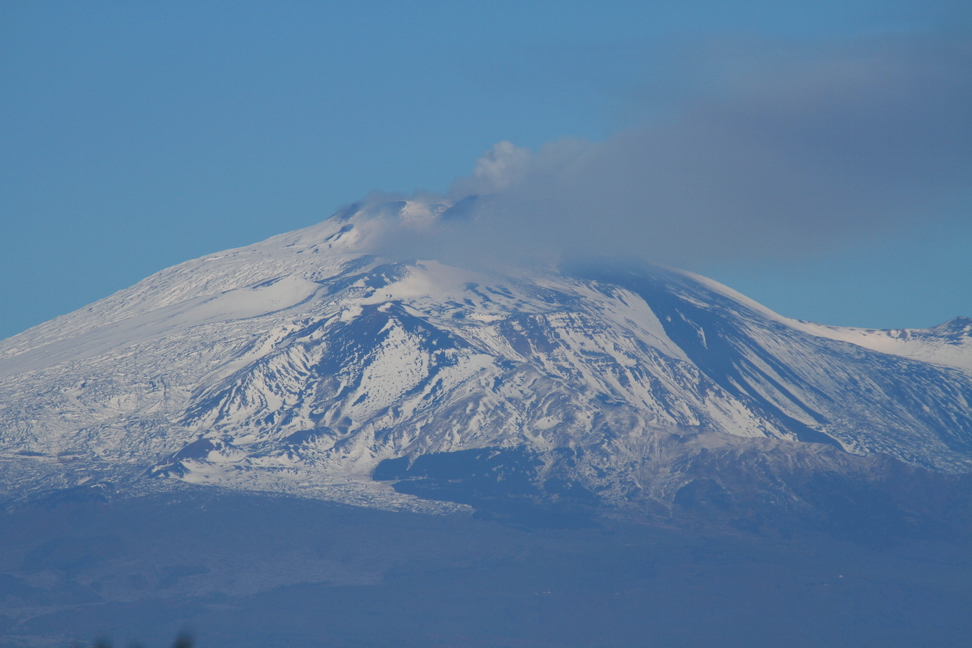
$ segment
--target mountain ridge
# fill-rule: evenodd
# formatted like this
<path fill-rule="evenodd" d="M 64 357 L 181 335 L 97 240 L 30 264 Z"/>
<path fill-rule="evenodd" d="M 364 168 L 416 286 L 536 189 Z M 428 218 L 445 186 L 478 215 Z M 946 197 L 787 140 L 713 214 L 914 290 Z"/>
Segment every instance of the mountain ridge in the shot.
<path fill-rule="evenodd" d="M 938 473 L 972 472 L 972 321 L 962 317 L 926 330 L 882 331 L 833 327 L 785 318 L 709 279 L 674 269 L 616 261 L 578 262 L 555 267 L 464 268 L 432 260 L 403 260 L 374 253 L 388 237 L 411 235 L 454 222 L 447 202 L 358 203 L 315 226 L 171 267 L 99 302 L 0 342 L 0 457 L 26 464 L 63 461 L 96 474 L 98 465 L 129 466 L 133 483 L 145 475 L 243 489 L 293 493 L 379 507 L 435 506 L 417 501 L 406 466 L 399 484 L 371 478 L 384 461 L 486 451 L 520 453 L 537 497 L 553 501 L 588 492 L 606 506 L 672 507 L 685 487 L 732 472 L 727 463 L 708 476 L 698 467 L 745 455 L 776 463 L 761 486 L 795 502 L 800 498 L 774 471 L 841 471 L 867 479 L 876 454 Z"/>

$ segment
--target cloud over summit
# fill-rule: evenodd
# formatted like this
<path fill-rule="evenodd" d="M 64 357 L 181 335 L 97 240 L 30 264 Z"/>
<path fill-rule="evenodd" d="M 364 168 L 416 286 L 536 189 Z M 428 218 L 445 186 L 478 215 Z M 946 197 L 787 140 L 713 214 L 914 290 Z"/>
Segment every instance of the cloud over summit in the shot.
<path fill-rule="evenodd" d="M 617 255 L 676 265 L 809 254 L 852 240 L 908 230 L 943 218 L 969 218 L 972 173 L 972 41 L 963 37 L 891 38 L 864 43 L 711 45 L 704 64 L 686 64 L 682 72 L 690 79 L 706 79 L 705 88 L 693 87 L 675 108 L 598 143 L 564 138 L 531 152 L 504 140 L 478 160 L 471 175 L 457 179 L 448 193 L 453 200 L 478 194 L 477 208 L 470 221 L 437 228 L 434 247 L 464 256 Z"/>
<path fill-rule="evenodd" d="M 471 195 L 491 194 L 509 189 L 512 184 L 520 179 L 530 170 L 532 153 L 528 148 L 516 146 L 507 141 L 501 141 L 477 160 L 471 175 L 457 179 L 450 190 L 449 194 L 458 199 Z"/>

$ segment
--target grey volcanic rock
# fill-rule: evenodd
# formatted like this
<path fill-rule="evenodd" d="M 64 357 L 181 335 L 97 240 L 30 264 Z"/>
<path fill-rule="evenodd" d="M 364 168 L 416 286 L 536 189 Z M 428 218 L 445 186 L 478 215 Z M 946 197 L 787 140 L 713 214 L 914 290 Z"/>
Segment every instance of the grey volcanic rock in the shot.
<path fill-rule="evenodd" d="M 895 511 L 908 503 L 887 489 L 904 474 L 964 492 L 960 475 L 972 469 L 972 322 L 964 317 L 928 330 L 878 331 L 824 326 L 782 317 L 715 282 L 689 273 L 641 264 L 594 262 L 556 268 L 464 269 L 434 261 L 384 258 L 368 253 L 388 233 L 434 228 L 458 209 L 444 203 L 403 202 L 354 206 L 313 227 L 172 267 L 114 295 L 0 343 L 0 459 L 7 465 L 0 486 L 8 496 L 108 481 L 131 493 L 164 489 L 173 480 L 245 490 L 281 492 L 376 507 L 439 510 L 466 504 L 488 514 L 539 515 L 537 507 L 583 524 L 588 512 L 609 507 L 668 514 L 681 510 L 733 511 L 734 519 L 752 519 L 760 505 L 829 515 L 820 498 L 840 487 L 859 493 L 876 484 Z M 838 476 L 822 486 L 818 475 Z"/>

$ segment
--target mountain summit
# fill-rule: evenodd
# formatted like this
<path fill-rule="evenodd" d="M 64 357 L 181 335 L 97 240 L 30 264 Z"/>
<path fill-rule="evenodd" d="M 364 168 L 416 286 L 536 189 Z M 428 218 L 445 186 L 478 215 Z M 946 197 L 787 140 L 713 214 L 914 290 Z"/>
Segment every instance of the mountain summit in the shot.
<path fill-rule="evenodd" d="M 552 267 L 469 269 L 437 261 L 381 256 L 383 241 L 468 218 L 473 198 L 453 204 L 415 200 L 357 204 L 312 227 L 168 268 L 123 291 L 0 343 L 0 456 L 7 466 L 1 487 L 8 493 L 96 484 L 151 490 L 174 480 L 249 490 L 282 492 L 384 508 L 468 505 L 494 514 L 502 502 L 561 512 L 605 507 L 660 512 L 699 505 L 725 509 L 747 497 L 796 510 L 812 505 L 806 480 L 828 474 L 869 484 L 972 472 L 972 320 L 963 317 L 927 330 L 870 330 L 832 327 L 784 318 L 718 283 L 690 273 L 637 263 L 589 262 Z"/>

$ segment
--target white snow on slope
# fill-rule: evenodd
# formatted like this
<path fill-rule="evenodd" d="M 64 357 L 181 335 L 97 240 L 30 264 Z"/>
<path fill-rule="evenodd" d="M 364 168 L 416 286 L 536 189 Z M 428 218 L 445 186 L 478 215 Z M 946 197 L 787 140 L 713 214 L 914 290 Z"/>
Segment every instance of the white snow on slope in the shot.
<path fill-rule="evenodd" d="M 652 295 L 617 280 L 582 279 L 550 269 L 468 270 L 428 260 L 406 262 L 366 255 L 370 241 L 387 235 L 387 227 L 430 228 L 446 206 L 413 202 L 354 209 L 312 227 L 172 267 L 92 305 L 0 342 L 0 456 L 152 468 L 188 481 L 245 488 L 342 493 L 344 498 L 402 500 L 368 477 L 382 458 L 479 448 L 526 446 L 547 453 L 566 448 L 587 453 L 578 468 L 616 493 L 659 457 L 660 438 L 690 430 L 734 437 L 797 440 L 794 421 L 857 454 L 881 452 L 927 467 L 958 472 L 972 465 L 966 446 L 972 396 L 971 372 L 969 326 L 961 320 L 923 331 L 888 332 L 830 327 L 785 318 L 718 283 L 689 273 L 644 269 Z M 213 446 L 197 456 L 190 451 L 200 439 Z"/>
<path fill-rule="evenodd" d="M 734 300 L 750 309 L 791 328 L 824 338 L 850 343 L 878 352 L 956 368 L 972 374 L 972 321 L 967 318 L 959 318 L 930 329 L 872 329 L 826 325 L 785 317 L 732 289 L 711 279 L 693 273 L 683 272 L 710 288 Z M 953 323 L 958 327 L 947 339 L 940 332 Z"/>

